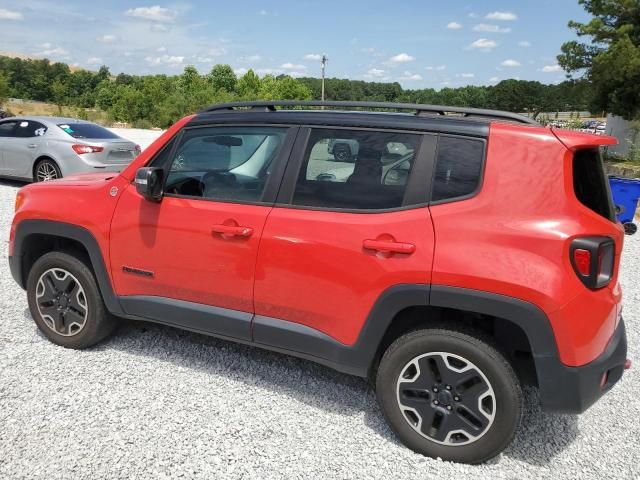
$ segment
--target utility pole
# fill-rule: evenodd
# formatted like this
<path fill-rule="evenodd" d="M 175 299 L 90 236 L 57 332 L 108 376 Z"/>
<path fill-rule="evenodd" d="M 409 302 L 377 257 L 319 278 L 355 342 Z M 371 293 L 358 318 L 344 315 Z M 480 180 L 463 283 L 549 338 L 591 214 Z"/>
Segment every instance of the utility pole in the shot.
<path fill-rule="evenodd" d="M 321 99 L 324 103 L 325 97 L 325 71 L 326 65 L 328 61 L 328 57 L 324 54 L 322 56 L 321 63 L 322 73 L 321 94 Z"/>

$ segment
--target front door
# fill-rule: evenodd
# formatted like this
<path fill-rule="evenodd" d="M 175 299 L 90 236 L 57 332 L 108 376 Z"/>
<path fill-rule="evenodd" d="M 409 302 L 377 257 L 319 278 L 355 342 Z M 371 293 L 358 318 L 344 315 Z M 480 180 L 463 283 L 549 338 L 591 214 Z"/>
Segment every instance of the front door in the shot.
<path fill-rule="evenodd" d="M 157 203 L 146 200 L 137 193 L 133 183 L 123 192 L 116 208 L 111 230 L 111 265 L 115 288 L 124 309 L 128 313 L 207 332 L 239 338 L 249 338 L 253 304 L 254 271 L 260 237 L 280 180 L 282 164 L 296 129 L 251 126 L 247 127 L 201 127 L 185 129 L 152 160 L 151 165 L 165 168 L 164 198 Z"/>
<path fill-rule="evenodd" d="M 33 174 L 33 170 L 34 161 L 38 155 L 47 129 L 42 123 L 29 120 L 18 120 L 14 131 L 12 137 L 6 140 L 4 146 L 4 161 L 7 171 L 7 175 L 24 178 L 31 178 Z"/>
<path fill-rule="evenodd" d="M 6 120 L 1 122 L 0 123 L 0 175 L 9 175 L 9 169 L 5 162 L 5 151 L 10 143 L 15 140 L 14 136 L 14 132 L 17 122 L 14 120 Z"/>
<path fill-rule="evenodd" d="M 429 209 L 426 205 L 428 185 L 436 141 L 435 136 L 399 132 L 314 128 L 307 132 L 306 146 L 296 145 L 276 206 L 269 216 L 262 238 L 256 269 L 255 303 L 257 316 L 297 323 L 318 331 L 346 345 L 354 344 L 372 307 L 385 290 L 403 284 L 430 284 L 434 245 L 434 233 Z M 338 144 L 351 145 L 352 159 L 338 158 Z M 259 329 L 254 331 L 255 341 L 261 342 Z"/>

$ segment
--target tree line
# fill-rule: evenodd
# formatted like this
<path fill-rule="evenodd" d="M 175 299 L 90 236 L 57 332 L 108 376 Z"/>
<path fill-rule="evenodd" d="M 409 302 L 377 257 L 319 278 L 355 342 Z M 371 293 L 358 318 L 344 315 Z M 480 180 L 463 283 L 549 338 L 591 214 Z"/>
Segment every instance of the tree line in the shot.
<path fill-rule="evenodd" d="M 260 77 L 251 70 L 238 77 L 229 65 L 219 64 L 203 75 L 192 66 L 186 66 L 181 75 L 112 75 L 107 67 L 103 66 L 96 72 L 72 69 L 64 63 L 53 63 L 48 60 L 23 59 L 0 56 L 0 102 L 3 96 L 47 102 L 86 109 L 100 108 L 115 120 L 143 127 L 155 126 L 165 128 L 183 116 L 215 103 L 242 100 L 273 99 L 292 100 L 320 99 L 321 80 L 316 78 L 293 78 L 284 75 Z M 382 83 L 330 78 L 325 82 L 326 100 L 407 102 L 497 109 L 518 112 L 530 112 L 534 117 L 540 112 L 588 110 L 592 101 L 589 82 L 582 80 L 569 80 L 556 85 L 546 85 L 536 81 L 505 80 L 493 86 L 468 86 L 456 88 L 431 89 L 403 89 L 399 83 Z"/>

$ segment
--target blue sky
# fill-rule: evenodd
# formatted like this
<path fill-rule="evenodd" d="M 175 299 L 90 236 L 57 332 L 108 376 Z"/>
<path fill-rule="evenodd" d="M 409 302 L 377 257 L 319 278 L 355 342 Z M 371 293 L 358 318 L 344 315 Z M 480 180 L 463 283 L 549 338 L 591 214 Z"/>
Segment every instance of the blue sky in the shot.
<path fill-rule="evenodd" d="M 229 63 L 240 74 L 253 67 L 260 75 L 286 73 L 294 76 L 319 76 L 319 55 L 325 52 L 329 58 L 327 76 L 374 81 L 398 81 L 406 88 L 457 86 L 469 84 L 489 85 L 506 78 L 531 79 L 553 84 L 565 78 L 555 59 L 563 42 L 576 37 L 567 27 L 568 20 L 584 20 L 588 17 L 575 0 L 502 1 L 362 0 L 198 1 L 166 3 L 135 1 L 75 1 L 23 0 L 19 2 L 0 0 L 0 51 L 49 58 L 92 69 L 106 63 L 113 73 L 180 73 L 186 65 L 193 64 L 204 74 L 216 63 Z"/>

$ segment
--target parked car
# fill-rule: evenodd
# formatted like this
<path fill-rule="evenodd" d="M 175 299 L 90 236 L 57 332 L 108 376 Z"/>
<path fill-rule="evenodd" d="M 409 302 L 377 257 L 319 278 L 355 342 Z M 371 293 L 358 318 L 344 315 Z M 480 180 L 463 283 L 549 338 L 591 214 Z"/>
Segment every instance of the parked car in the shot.
<path fill-rule="evenodd" d="M 382 412 L 401 442 L 416 452 L 450 461 L 478 463 L 499 454 L 513 439 L 523 413 L 523 385 L 536 385 L 544 411 L 582 413 L 618 382 L 629 365 L 618 274 L 624 234 L 615 214 L 598 147 L 616 143 L 612 137 L 543 128 L 528 118 L 505 112 L 449 107 L 442 116 L 442 107 L 400 104 L 321 102 L 257 102 L 219 105 L 180 120 L 118 175 L 73 176 L 56 182 L 29 185 L 18 191 L 9 247 L 9 263 L 14 279 L 27 293 L 30 312 L 43 335 L 58 345 L 82 350 L 103 340 L 113 332 L 119 317 L 161 323 L 305 358 L 372 381 Z M 348 139 L 360 147 L 349 175 L 331 174 L 337 163 L 327 158 L 327 140 Z M 401 144 L 407 150 L 391 180 L 382 162 L 390 144 Z M 411 114 L 347 113 L 330 108 L 410 110 Z M 324 110 L 277 109 L 320 105 Z"/>
<path fill-rule="evenodd" d="M 140 147 L 131 141 L 122 138 L 103 127 L 91 122 L 76 119 L 52 117 L 11 117 L 0 122 L 0 176 L 37 182 L 57 179 L 73 174 L 91 172 L 118 172 L 128 165 L 140 152 Z"/>

